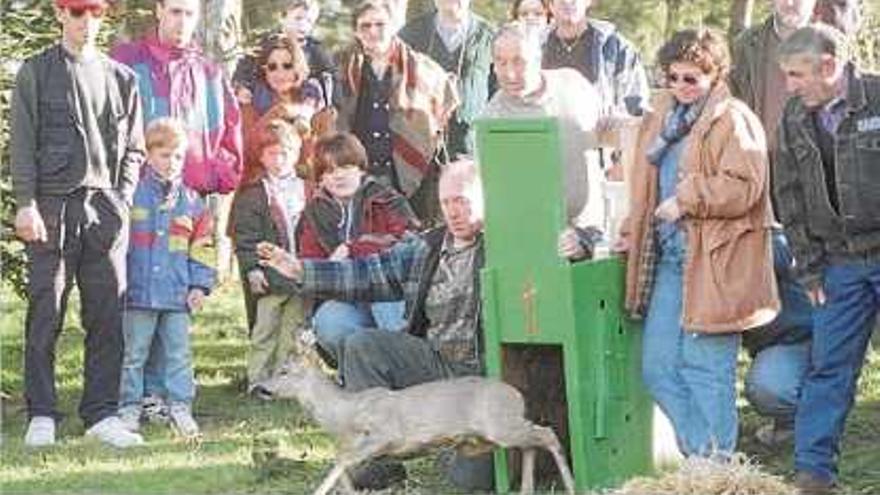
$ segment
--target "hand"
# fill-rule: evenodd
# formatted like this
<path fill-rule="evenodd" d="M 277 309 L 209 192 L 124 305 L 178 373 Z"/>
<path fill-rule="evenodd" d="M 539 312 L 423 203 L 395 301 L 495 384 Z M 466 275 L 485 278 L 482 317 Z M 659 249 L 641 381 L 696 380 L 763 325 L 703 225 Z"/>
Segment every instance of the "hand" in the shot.
<path fill-rule="evenodd" d="M 621 133 L 625 127 L 629 125 L 634 119 L 627 114 L 613 114 L 608 116 L 600 117 L 597 122 L 595 131 L 601 145 L 609 147 L 616 148 L 620 146 L 621 138 Z"/>
<path fill-rule="evenodd" d="M 258 295 L 265 294 L 268 290 L 268 282 L 265 273 L 260 269 L 254 269 L 247 273 L 247 279 L 251 293 Z"/>
<path fill-rule="evenodd" d="M 588 253 L 584 249 L 580 242 L 577 234 L 573 228 L 568 227 L 560 233 L 558 240 L 557 248 L 559 256 L 571 260 L 580 260 L 586 257 Z"/>
<path fill-rule="evenodd" d="M 35 205 L 30 205 L 19 208 L 16 214 L 15 221 L 15 231 L 17 236 L 25 242 L 48 242 L 48 234 L 41 215 L 38 209 Z"/>
<path fill-rule="evenodd" d="M 618 253 L 627 253 L 631 248 L 631 241 L 629 236 L 620 235 L 614 242 L 611 247 L 611 251 Z"/>
<path fill-rule="evenodd" d="M 244 105 L 251 104 L 253 99 L 252 91 L 243 86 L 238 86 L 235 91 L 236 97 L 240 105 Z"/>
<path fill-rule="evenodd" d="M 311 126 L 314 135 L 317 137 L 328 135 L 336 132 L 337 127 L 338 111 L 332 107 L 326 107 L 319 111 L 312 117 Z"/>
<path fill-rule="evenodd" d="M 257 246 L 257 253 L 260 259 L 259 264 L 265 267 L 269 267 L 274 269 L 283 276 L 294 279 L 298 279 L 302 272 L 302 263 L 294 256 L 278 246 L 267 242 L 260 242 Z"/>
<path fill-rule="evenodd" d="M 622 163 L 617 162 L 605 169 L 605 177 L 607 181 L 616 182 L 620 182 L 624 181 L 624 168 Z"/>
<path fill-rule="evenodd" d="M 343 243 L 338 246 L 330 255 L 327 259 L 334 261 L 342 260 L 348 258 L 350 254 L 350 250 L 347 244 Z"/>
<path fill-rule="evenodd" d="M 655 216 L 665 221 L 672 223 L 678 220 L 683 215 L 679 207 L 676 197 L 673 196 L 663 201 L 655 210 Z"/>
<path fill-rule="evenodd" d="M 616 114 L 601 116 L 598 120 L 596 126 L 597 131 L 602 132 L 612 132 L 622 128 L 625 122 L 625 116 Z"/>
<path fill-rule="evenodd" d="M 815 286 L 808 289 L 807 292 L 808 297 L 813 307 L 819 307 L 823 306 L 826 302 L 826 295 L 823 287 L 821 283 L 820 283 Z"/>
<path fill-rule="evenodd" d="M 200 310 L 203 304 L 205 296 L 204 290 L 200 288 L 193 288 L 188 291 L 187 297 L 187 305 L 190 310 L 194 312 Z"/>

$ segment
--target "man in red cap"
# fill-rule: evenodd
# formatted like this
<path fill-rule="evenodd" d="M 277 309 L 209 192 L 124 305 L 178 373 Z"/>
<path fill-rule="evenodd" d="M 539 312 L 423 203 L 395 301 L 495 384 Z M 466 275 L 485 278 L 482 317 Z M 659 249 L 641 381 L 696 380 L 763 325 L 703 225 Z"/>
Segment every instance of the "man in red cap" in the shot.
<path fill-rule="evenodd" d="M 84 393 L 78 410 L 90 436 L 120 448 L 143 443 L 141 436 L 125 431 L 116 414 L 123 347 L 122 326 L 122 298 L 125 287 L 128 210 L 144 154 L 141 108 L 134 72 L 96 50 L 96 38 L 108 5 L 104 0 L 55 0 L 57 19 L 62 27 L 61 42 L 26 60 L 18 74 L 12 100 L 11 133 L 11 167 L 17 210 L 15 221 L 16 235 L 25 242 L 29 261 L 29 303 L 26 323 L 25 390 L 30 420 L 25 439 L 27 446 L 46 446 L 55 443 L 56 399 L 54 375 L 55 345 L 63 323 L 67 300 L 75 276 L 81 297 L 81 319 L 85 332 Z"/>

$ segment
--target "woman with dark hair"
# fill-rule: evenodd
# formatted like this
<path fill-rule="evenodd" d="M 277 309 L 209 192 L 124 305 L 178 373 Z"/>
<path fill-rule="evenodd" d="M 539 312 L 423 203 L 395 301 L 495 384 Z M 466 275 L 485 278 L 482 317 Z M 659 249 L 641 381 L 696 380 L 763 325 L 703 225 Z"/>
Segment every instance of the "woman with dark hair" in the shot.
<path fill-rule="evenodd" d="M 688 30 L 676 33 L 659 51 L 658 60 L 666 78 L 667 91 L 657 96 L 642 123 L 630 188 L 631 207 L 616 247 L 628 253 L 626 308 L 637 316 L 644 316 L 643 377 L 650 393 L 673 423 L 680 448 L 685 455 L 728 455 L 734 451 L 737 437 L 737 417 L 735 400 L 736 363 L 740 332 L 770 323 L 779 311 L 770 246 L 771 213 L 766 142 L 760 121 L 744 103 L 732 97 L 725 82 L 729 66 L 727 47 L 720 36 L 712 32 Z"/>
<path fill-rule="evenodd" d="M 353 11 L 354 43 L 340 54 L 340 101 L 338 130 L 353 132 L 365 147 L 368 159 L 367 171 L 379 181 L 394 188 L 407 198 L 420 218 L 430 222 L 440 217 L 436 188 L 437 166 L 435 155 L 441 142 L 443 130 L 458 102 L 457 91 L 448 74 L 430 58 L 413 50 L 397 37 L 392 29 L 392 16 L 387 2 L 364 0 Z"/>
<path fill-rule="evenodd" d="M 286 120 L 294 126 L 304 139 L 308 133 L 312 116 L 323 106 L 322 92 L 313 80 L 308 79 L 309 69 L 305 55 L 299 45 L 283 35 L 276 35 L 265 42 L 257 59 L 259 70 L 259 78 L 252 99 L 241 104 L 242 122 L 245 146 L 245 171 L 243 183 L 247 183 L 258 175 L 260 170 L 259 157 L 255 154 L 253 145 L 257 136 L 270 121 L 277 119 Z"/>
<path fill-rule="evenodd" d="M 378 252 L 397 242 L 405 232 L 418 229 L 419 221 L 404 198 L 390 187 L 379 182 L 366 173 L 367 157 L 365 149 L 353 134 L 341 133 L 320 138 L 315 147 L 314 171 L 319 187 L 307 204 L 297 230 L 298 256 L 305 259 L 316 258 L 335 260 L 363 256 Z M 318 342 L 325 351 L 336 359 L 346 337 L 361 328 L 377 328 L 392 331 L 399 330 L 404 324 L 404 302 L 391 301 L 352 303 L 332 300 L 323 302 L 314 314 L 314 328 Z"/>

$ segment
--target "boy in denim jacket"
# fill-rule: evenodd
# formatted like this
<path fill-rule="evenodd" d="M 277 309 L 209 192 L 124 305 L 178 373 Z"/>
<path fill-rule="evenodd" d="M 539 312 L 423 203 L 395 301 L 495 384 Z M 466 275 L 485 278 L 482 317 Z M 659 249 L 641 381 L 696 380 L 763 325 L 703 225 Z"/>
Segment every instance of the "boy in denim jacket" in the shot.
<path fill-rule="evenodd" d="M 187 135 L 182 123 L 172 118 L 160 118 L 150 123 L 146 131 L 147 163 L 136 189 L 131 214 L 130 244 L 127 261 L 128 285 L 124 323 L 125 350 L 120 391 L 120 415 L 126 427 L 133 431 L 138 430 L 142 407 L 144 365 L 147 361 L 154 337 L 160 339 L 164 365 L 162 376 L 167 391 L 171 423 L 178 433 L 189 438 L 199 434 L 199 428 L 192 416 L 191 407 L 195 391 L 191 350 L 189 337 L 190 313 L 199 309 L 215 282 L 213 233 L 212 216 L 200 195 L 182 183 L 181 174 L 187 147 Z"/>

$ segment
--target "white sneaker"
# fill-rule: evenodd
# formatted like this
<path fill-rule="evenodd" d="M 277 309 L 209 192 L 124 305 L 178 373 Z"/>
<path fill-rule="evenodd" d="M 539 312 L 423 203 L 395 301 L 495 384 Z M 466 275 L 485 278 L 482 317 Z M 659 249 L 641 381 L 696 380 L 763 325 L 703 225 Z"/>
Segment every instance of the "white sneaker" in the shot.
<path fill-rule="evenodd" d="M 29 422 L 28 428 L 25 435 L 24 441 L 26 446 L 31 447 L 41 447 L 53 445 L 55 442 L 55 422 L 52 417 L 44 416 L 34 416 Z"/>
<path fill-rule="evenodd" d="M 142 436 L 126 429 L 118 416 L 109 416 L 90 427 L 85 433 L 85 436 L 94 437 L 105 443 L 118 448 L 125 448 L 144 444 Z"/>
<path fill-rule="evenodd" d="M 190 405 L 184 404 L 172 404 L 169 409 L 169 414 L 172 425 L 179 435 L 188 438 L 198 436 L 200 432 L 199 427 L 192 416 Z"/>
<path fill-rule="evenodd" d="M 123 428 L 131 432 L 136 432 L 140 429 L 141 408 L 137 406 L 128 406 L 120 409 L 118 415 Z"/>

